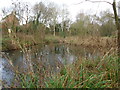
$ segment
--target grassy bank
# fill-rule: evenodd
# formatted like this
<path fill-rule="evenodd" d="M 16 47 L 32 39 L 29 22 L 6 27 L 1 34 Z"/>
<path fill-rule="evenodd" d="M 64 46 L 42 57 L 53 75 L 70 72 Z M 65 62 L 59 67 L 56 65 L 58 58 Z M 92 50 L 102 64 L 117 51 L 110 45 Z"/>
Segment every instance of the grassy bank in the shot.
<path fill-rule="evenodd" d="M 20 49 L 20 45 L 22 47 L 26 47 L 40 43 L 41 43 L 41 40 L 37 41 L 38 40 L 34 38 L 37 38 L 32 35 L 27 35 L 23 33 L 24 34 L 20 33 L 19 34 L 15 34 L 10 36 L 6 35 L 7 36 L 2 37 L 2 46 L 1 51 L 6 51 Z"/>
<path fill-rule="evenodd" d="M 11 40 L 11 38 L 7 36 L 8 37 L 3 37 L 2 40 L 2 51 L 12 50 L 15 49 L 19 49 L 18 43 L 17 43 L 15 42 L 19 42 L 20 45 L 22 46 L 26 46 L 26 47 L 37 44 L 44 43 L 63 43 L 77 45 L 81 45 L 86 47 L 95 48 L 102 49 L 114 47 L 115 49 L 116 45 L 116 38 L 110 37 L 90 37 L 92 36 L 84 37 L 80 37 L 76 36 L 66 37 L 64 38 L 59 36 L 47 35 L 43 38 L 37 37 L 38 36 L 28 35 L 18 34 L 15 39 L 12 38 Z M 12 40 L 15 41 L 13 44 Z"/>
<path fill-rule="evenodd" d="M 27 88 L 36 88 L 40 87 L 45 88 L 118 88 L 119 83 L 118 78 L 119 78 L 118 69 L 118 64 L 117 60 L 118 60 L 117 56 L 115 54 L 109 55 L 108 56 L 106 52 L 106 55 L 102 57 L 95 60 L 87 60 L 83 58 L 82 58 L 78 60 L 72 64 L 68 65 L 64 65 L 66 66 L 60 68 L 60 72 L 59 72 L 55 74 L 50 72 L 51 71 L 48 67 L 44 67 L 44 69 L 42 64 L 37 65 L 36 68 L 35 73 L 30 72 L 25 74 L 26 73 L 19 74 L 18 72 L 17 77 L 18 77 L 16 82 L 20 82 L 18 87 Z M 14 84 L 13 87 L 15 87 Z"/>
<path fill-rule="evenodd" d="M 117 46 L 117 42 L 116 38 L 110 37 L 94 37 L 90 36 L 86 37 L 73 36 L 62 38 L 64 37 L 56 36 L 52 36 L 48 35 L 50 36 L 46 36 L 44 40 L 44 41 L 49 43 L 53 42 L 54 43 L 55 42 L 68 44 L 72 45 L 70 44 L 74 45 L 78 45 L 79 47 L 79 45 L 90 48 L 96 48 L 102 51 L 102 50 L 106 50 L 104 49 L 109 50 L 111 47 L 116 48 Z"/>

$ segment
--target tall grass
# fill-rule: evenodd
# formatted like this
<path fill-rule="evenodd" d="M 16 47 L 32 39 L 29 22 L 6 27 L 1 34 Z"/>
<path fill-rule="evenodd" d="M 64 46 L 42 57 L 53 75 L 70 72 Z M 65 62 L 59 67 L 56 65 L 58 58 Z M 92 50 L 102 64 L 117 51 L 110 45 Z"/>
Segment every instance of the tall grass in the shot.
<path fill-rule="evenodd" d="M 19 82 L 20 86 L 18 87 L 27 88 L 40 88 L 38 87 L 47 88 L 119 88 L 118 75 L 118 64 L 117 59 L 118 61 L 118 56 L 115 54 L 111 54 L 113 55 L 106 55 L 102 58 L 101 58 L 94 60 L 83 59 L 83 58 L 76 61 L 73 64 L 67 65 L 66 64 L 64 68 L 59 68 L 61 69 L 60 72 L 59 72 L 55 74 L 51 73 L 51 68 L 46 67 L 42 65 L 42 63 L 35 66 L 34 73 L 31 72 L 27 73 L 18 73 L 17 76 L 18 77 L 17 79 L 20 83 Z"/>
<path fill-rule="evenodd" d="M 66 68 L 64 68 L 65 73 L 63 74 L 59 73 L 59 75 L 53 76 L 53 77 L 49 79 L 50 80 L 46 82 L 46 87 L 51 88 L 118 88 L 118 66 L 117 59 L 118 59 L 116 55 L 112 55 L 110 56 L 106 56 L 102 62 L 102 65 L 98 66 L 99 63 L 101 63 L 101 60 L 97 59 L 99 60 L 80 60 L 76 61 L 73 65 L 66 66 Z"/>

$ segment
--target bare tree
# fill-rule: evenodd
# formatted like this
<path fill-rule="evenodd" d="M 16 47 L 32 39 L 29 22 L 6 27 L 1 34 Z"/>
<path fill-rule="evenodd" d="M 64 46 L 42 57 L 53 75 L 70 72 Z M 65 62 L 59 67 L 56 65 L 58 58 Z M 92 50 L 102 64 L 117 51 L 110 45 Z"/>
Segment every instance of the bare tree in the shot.
<path fill-rule="evenodd" d="M 49 11 L 48 9 L 48 11 L 50 16 L 50 23 L 49 24 L 53 26 L 53 33 L 54 31 L 53 35 L 55 36 L 56 34 L 55 27 L 58 22 L 59 12 L 58 8 L 54 3 L 50 3 L 48 6 Z"/>
<path fill-rule="evenodd" d="M 58 15 L 59 12 L 57 11 L 59 11 L 56 4 L 52 3 L 53 2 L 49 3 L 47 4 L 49 5 L 46 5 L 42 2 L 38 3 L 33 7 L 33 12 L 35 16 L 35 18 L 36 24 L 41 23 L 42 23 L 47 26 L 50 25 L 54 26 L 53 27 L 54 35 L 55 37 L 55 26 L 58 20 L 59 13 Z"/>
<path fill-rule="evenodd" d="M 31 15 L 31 9 L 27 3 L 23 2 L 14 2 L 12 3 L 13 7 L 13 11 L 15 11 L 17 16 L 19 19 L 21 24 L 23 24 L 25 21 L 25 24 L 27 24 L 29 20 L 30 16 L 31 17 L 30 13 Z"/>
<path fill-rule="evenodd" d="M 64 31 L 65 27 L 64 28 L 65 24 L 64 26 L 65 22 L 65 21 L 69 20 L 69 12 L 67 8 L 67 6 L 63 5 L 63 7 L 61 11 L 61 19 L 62 23 L 61 21 L 62 33 Z"/>
<path fill-rule="evenodd" d="M 47 13 L 46 15 L 47 11 L 47 8 L 43 2 L 42 2 L 35 4 L 33 8 L 33 12 L 35 17 L 36 24 L 41 23 L 45 23 L 47 20 L 46 21 L 47 17 Z"/>

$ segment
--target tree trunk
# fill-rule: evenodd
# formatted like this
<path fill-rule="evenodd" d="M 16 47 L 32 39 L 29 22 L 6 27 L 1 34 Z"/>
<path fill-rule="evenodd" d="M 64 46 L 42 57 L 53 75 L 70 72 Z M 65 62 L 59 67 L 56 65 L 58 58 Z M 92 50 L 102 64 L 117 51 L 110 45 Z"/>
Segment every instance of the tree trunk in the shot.
<path fill-rule="evenodd" d="M 112 6 L 113 4 L 113 9 L 114 13 L 115 21 L 118 32 L 117 42 L 118 48 L 118 52 L 117 50 L 118 54 L 118 63 L 117 61 L 118 65 L 118 70 L 116 76 L 117 74 L 118 79 L 117 80 L 119 84 L 120 82 L 120 72 L 119 74 L 120 68 L 120 23 L 118 17 L 116 8 L 116 4 L 115 0 L 114 0 Z M 118 86 L 119 86 L 119 85 L 118 84 Z"/>
<path fill-rule="evenodd" d="M 56 35 L 55 32 L 55 24 L 54 27 L 54 31 L 53 35 L 55 36 Z"/>
<path fill-rule="evenodd" d="M 115 0 L 114 0 L 113 4 L 113 8 L 115 20 L 116 25 L 118 32 L 118 36 L 117 40 L 118 46 L 118 56 L 120 59 L 120 24 L 118 20 L 118 17 L 116 8 L 116 4 Z"/>

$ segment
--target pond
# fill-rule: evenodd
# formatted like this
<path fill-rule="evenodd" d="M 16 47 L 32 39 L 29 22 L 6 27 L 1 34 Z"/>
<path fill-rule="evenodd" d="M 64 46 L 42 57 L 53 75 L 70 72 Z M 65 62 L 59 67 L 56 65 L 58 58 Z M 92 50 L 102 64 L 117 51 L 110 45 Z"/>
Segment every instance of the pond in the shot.
<path fill-rule="evenodd" d="M 28 49 L 28 53 L 26 54 L 21 51 L 22 50 L 17 50 L 6 52 L 1 52 L 5 54 L 0 58 L 0 74 L 2 81 L 6 83 L 6 85 L 11 85 L 12 80 L 13 81 L 15 73 L 13 71 L 12 64 L 15 68 L 19 69 L 20 72 L 27 70 L 32 63 L 37 63 L 42 62 L 45 66 L 49 65 L 49 66 L 53 67 L 53 71 L 56 73 L 57 72 L 59 72 L 58 67 L 64 65 L 71 64 L 76 60 L 77 60 L 81 57 L 86 58 L 90 60 L 96 59 L 100 54 L 98 50 L 97 52 L 97 49 L 86 48 L 81 46 L 70 45 L 66 44 L 61 44 L 57 43 L 59 44 L 53 44 L 39 45 L 33 46 Z M 27 59 L 29 60 L 26 60 Z M 28 61 L 30 62 L 27 62 Z"/>

